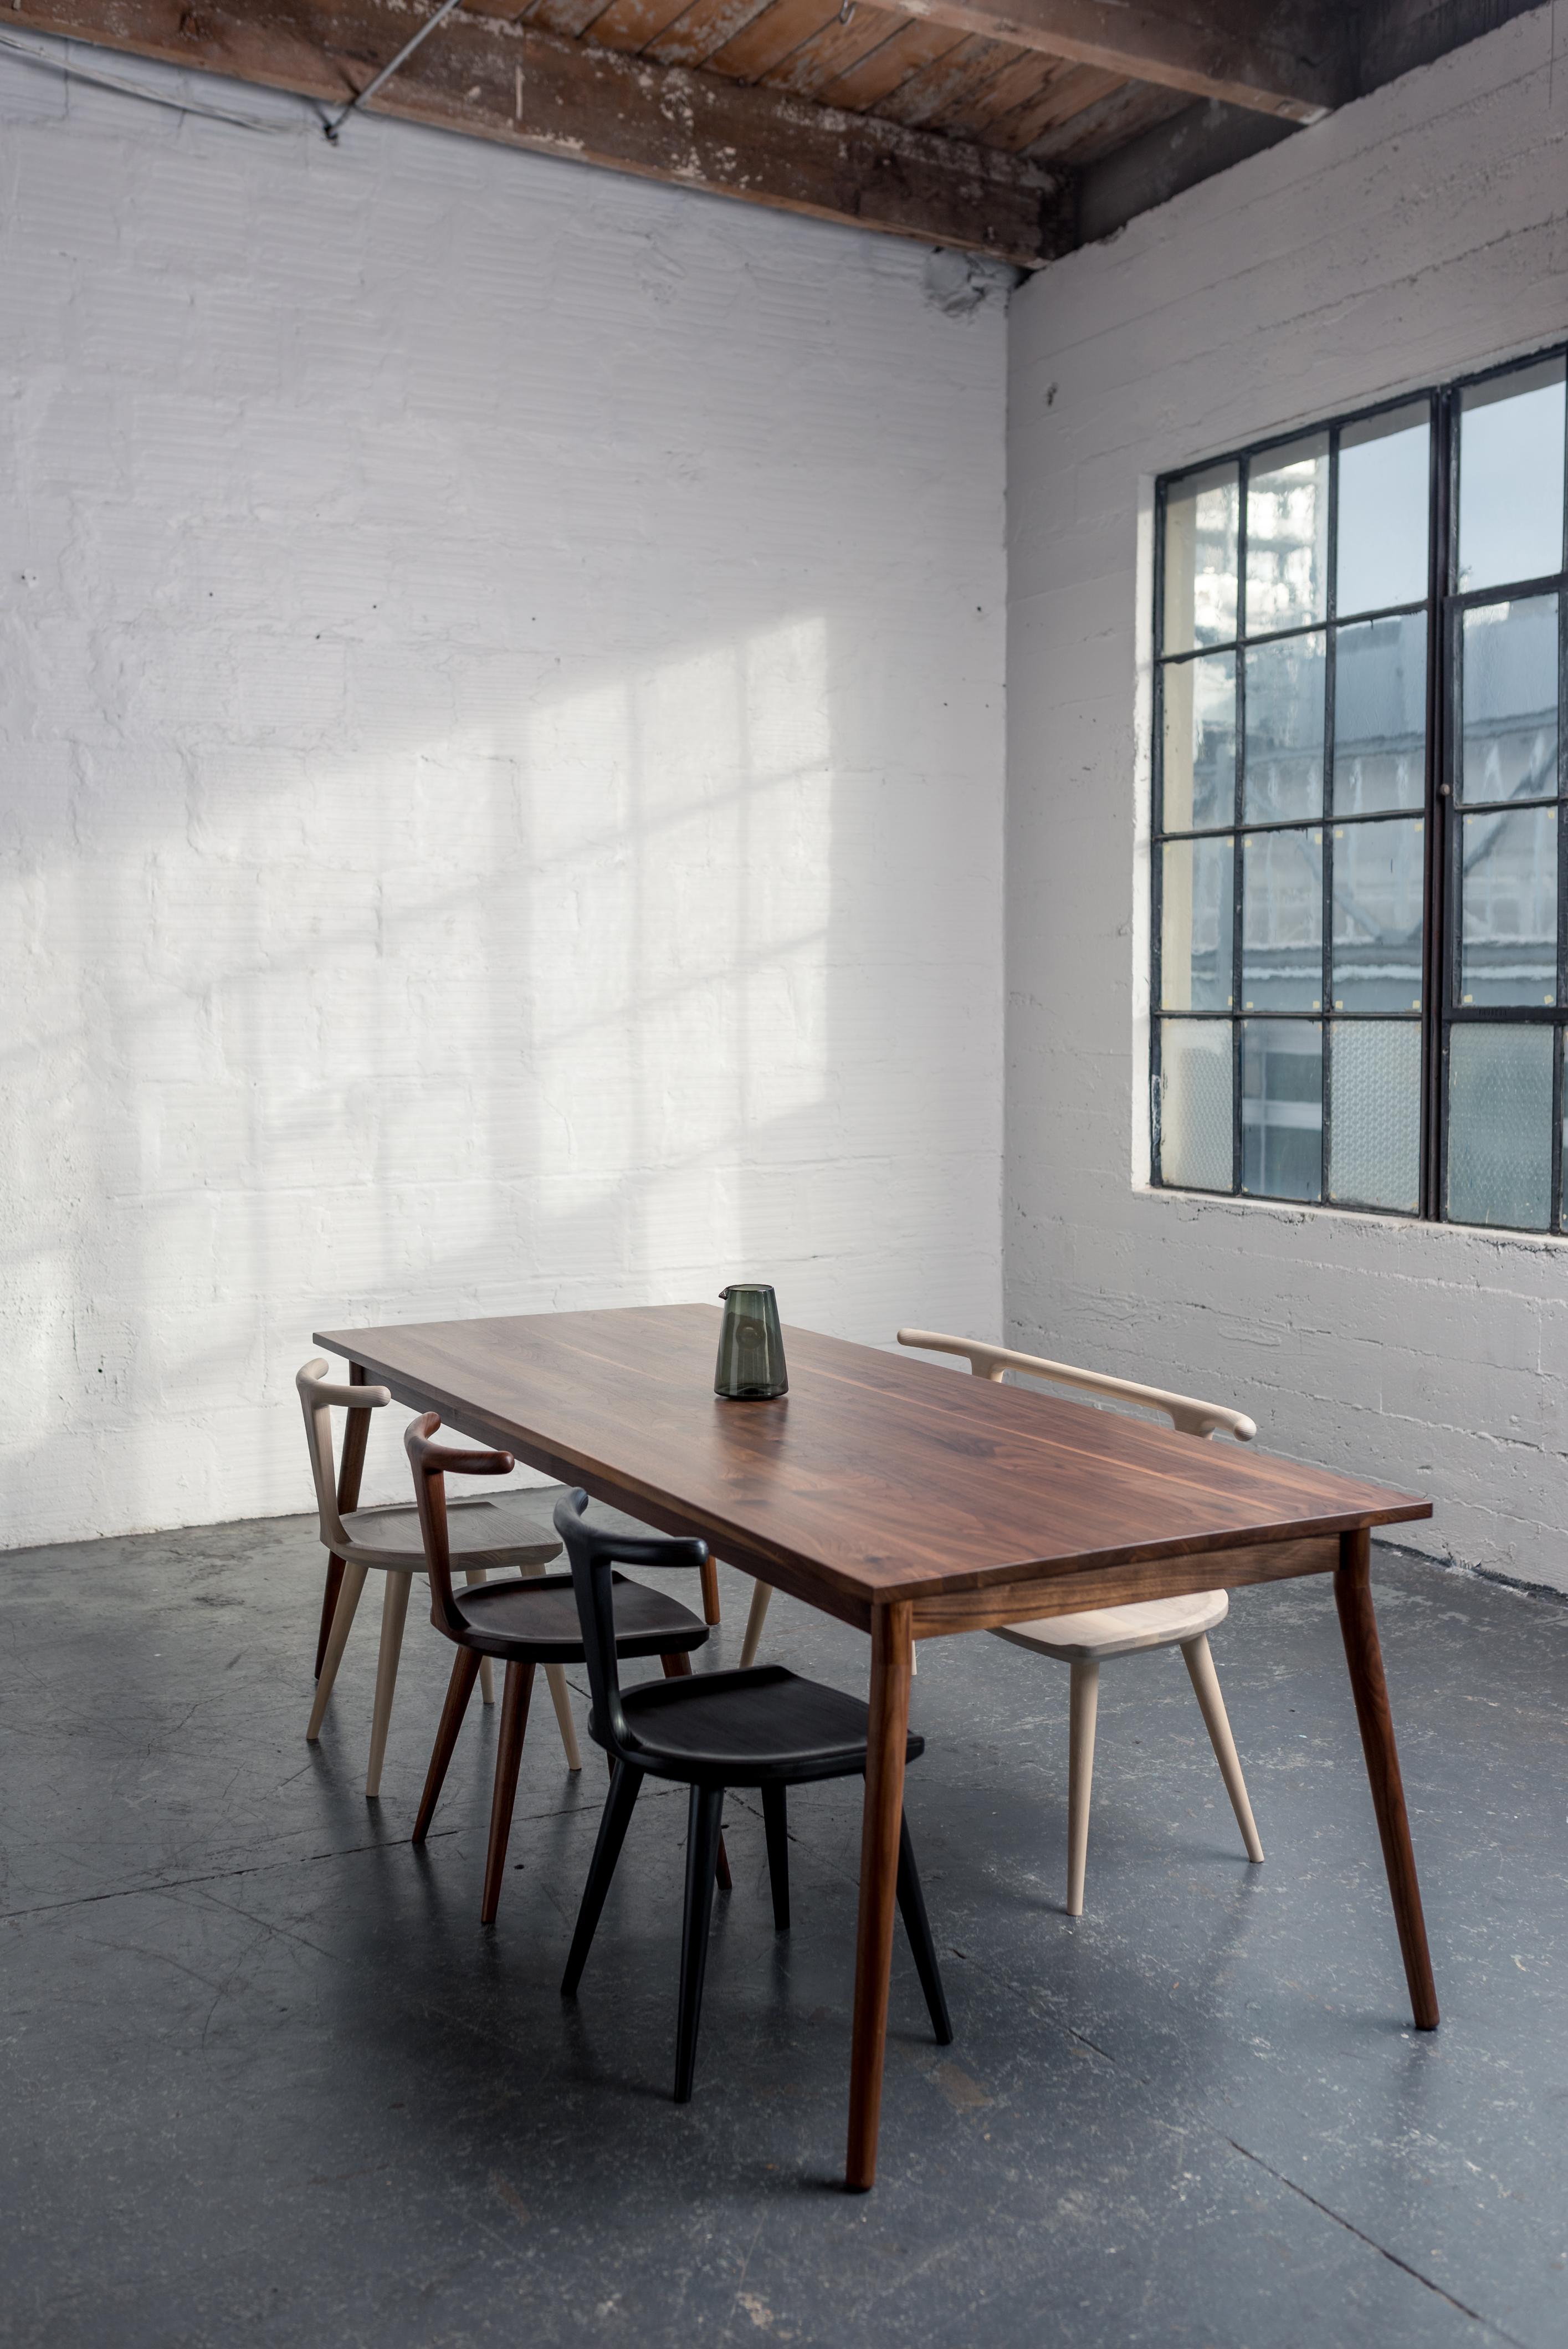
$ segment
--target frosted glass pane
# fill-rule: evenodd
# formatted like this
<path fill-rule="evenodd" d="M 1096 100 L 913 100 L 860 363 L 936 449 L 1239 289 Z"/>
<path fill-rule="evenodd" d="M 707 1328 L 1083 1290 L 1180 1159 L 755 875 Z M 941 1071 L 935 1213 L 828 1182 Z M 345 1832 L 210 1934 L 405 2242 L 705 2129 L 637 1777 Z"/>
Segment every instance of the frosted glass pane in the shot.
<path fill-rule="evenodd" d="M 1322 1121 L 1322 1029 L 1317 1022 L 1252 1020 L 1242 1023 L 1242 1127 L 1243 1190 L 1259 1195 L 1311 1200 L 1320 1197 Z"/>
<path fill-rule="evenodd" d="M 1462 394 L 1460 446 L 1460 583 L 1461 591 L 1557 574 L 1563 560 L 1564 366 L 1561 358 L 1468 389 Z"/>
<path fill-rule="evenodd" d="M 1343 616 L 1425 600 L 1429 590 L 1429 425 L 1425 405 L 1345 428 L 1340 442 L 1337 538 L 1336 608 Z"/>
<path fill-rule="evenodd" d="M 1250 476 L 1247 504 L 1247 636 L 1263 635 L 1322 619 L 1326 615 L 1328 487 L 1327 439 L 1321 434 L 1254 460 Z"/>
<path fill-rule="evenodd" d="M 1339 1202 L 1415 1213 L 1419 1203 L 1421 1033 L 1418 1022 L 1336 1022 L 1331 1035 L 1332 1105 L 1329 1197 Z"/>
<path fill-rule="evenodd" d="M 1232 1038 L 1230 1022 L 1162 1021 L 1160 1157 L 1162 1182 L 1174 1185 L 1230 1192 L 1233 1186 Z"/>
<path fill-rule="evenodd" d="M 1558 598 L 1553 595 L 1473 608 L 1464 613 L 1462 664 L 1463 726 L 1461 795 L 1471 802 L 1553 797 L 1558 790 Z"/>
<path fill-rule="evenodd" d="M 1555 1001 L 1557 916 L 1556 808 L 1535 808 L 1499 813 L 1464 816 L 1461 835 L 1460 1003 L 1478 1006 L 1550 1005 Z"/>
<path fill-rule="evenodd" d="M 1247 1010 L 1320 1009 L 1322 990 L 1322 832 L 1317 828 L 1249 834 L 1243 846 L 1243 1004 Z"/>
<path fill-rule="evenodd" d="M 1550 1216 L 1553 1057 L 1554 1039 L 1552 1029 L 1465 1024 L 1450 1030 L 1449 1082 L 1448 1215 L 1452 1221 L 1532 1229 L 1545 1228 Z"/>
<path fill-rule="evenodd" d="M 1171 485 L 1167 493 L 1164 562 L 1164 602 L 1162 649 L 1168 655 L 1233 639 L 1236 636 L 1239 479 L 1236 465 L 1217 467 Z"/>
<path fill-rule="evenodd" d="M 1425 792 L 1427 654 L 1428 618 L 1424 612 L 1402 617 L 1349 626 L 1336 630 L 1333 806 L 1336 816 L 1423 805 Z"/>
<path fill-rule="evenodd" d="M 1167 843 L 1162 853 L 1161 923 L 1161 1008 L 1168 1010 L 1223 1010 L 1231 1008 L 1233 990 L 1233 842 L 1230 834 Z"/>
<path fill-rule="evenodd" d="M 1233 823 L 1235 775 L 1235 656 L 1227 652 L 1167 667 L 1162 671 L 1163 718 L 1162 828 L 1167 831 L 1198 830 Z"/>
<path fill-rule="evenodd" d="M 1336 1011 L 1409 1011 L 1421 1008 L 1424 885 L 1424 823 L 1418 818 L 1336 827 L 1333 846 L 1333 1003 Z"/>
<path fill-rule="evenodd" d="M 1244 655 L 1245 702 L 1243 777 L 1244 822 L 1254 823 L 1320 816 L 1323 809 L 1323 764 L 1326 700 L 1325 636 L 1315 635 L 1249 649 Z"/>

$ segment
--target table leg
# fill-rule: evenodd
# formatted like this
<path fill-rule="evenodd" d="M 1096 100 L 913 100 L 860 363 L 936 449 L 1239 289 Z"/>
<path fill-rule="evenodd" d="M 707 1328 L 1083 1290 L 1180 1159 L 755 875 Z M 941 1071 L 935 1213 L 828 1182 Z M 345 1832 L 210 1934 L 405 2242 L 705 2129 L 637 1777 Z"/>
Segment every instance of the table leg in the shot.
<path fill-rule="evenodd" d="M 368 1409 L 348 1411 L 339 1469 L 337 1501 L 340 1516 L 353 1511 L 358 1503 L 371 1413 Z M 332 1554 L 327 1565 L 315 1671 L 319 1680 L 343 1578 L 344 1560 Z M 349 1382 L 355 1386 L 368 1383 L 367 1373 L 359 1363 L 349 1364 Z"/>
<path fill-rule="evenodd" d="M 872 1615 L 870 1711 L 863 1817 L 846 2183 L 851 2190 L 867 2190 L 874 2183 L 895 1913 L 911 1679 L 913 1610 L 908 1600 L 878 1605 Z"/>
<path fill-rule="evenodd" d="M 1340 1564 L 1335 1574 L 1336 1599 L 1388 1883 L 1417 2029 L 1430 2030 L 1439 2026 L 1439 2009 L 1369 1580 L 1370 1534 L 1363 1528 L 1341 1536 Z"/>
<path fill-rule="evenodd" d="M 710 1555 L 704 1562 L 699 1571 L 705 1622 L 711 1628 L 720 1623 L 720 1598 L 717 1576 L 717 1561 Z"/>

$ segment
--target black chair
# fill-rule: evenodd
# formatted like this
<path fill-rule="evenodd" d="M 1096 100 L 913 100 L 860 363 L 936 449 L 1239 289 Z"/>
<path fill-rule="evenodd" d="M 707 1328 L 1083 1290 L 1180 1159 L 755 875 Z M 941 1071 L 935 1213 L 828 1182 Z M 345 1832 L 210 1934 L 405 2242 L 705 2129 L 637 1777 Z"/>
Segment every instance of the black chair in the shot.
<path fill-rule="evenodd" d="M 453 1585 L 444 1476 L 511 1475 L 516 1463 L 503 1453 L 451 1449 L 432 1443 L 442 1423 L 433 1412 L 418 1418 L 406 1431 L 405 1446 L 411 1463 L 435 1626 L 459 1646 L 412 1838 L 416 1845 L 426 1839 L 482 1659 L 502 1659 L 506 1665 L 480 1920 L 491 1924 L 498 1908 L 535 1667 L 583 1663 L 584 1654 L 571 1574 L 561 1572 L 464 1588 Z M 620 1605 L 619 1651 L 628 1657 L 662 1656 L 666 1675 L 690 1674 L 689 1651 L 707 1642 L 708 1629 L 693 1612 L 662 1594 L 616 1577 Z"/>
<path fill-rule="evenodd" d="M 869 1709 L 861 1701 L 775 1666 L 720 1671 L 621 1691 L 616 1651 L 626 1652 L 621 1613 L 627 1585 L 612 1573 L 613 1565 L 699 1568 L 708 1553 L 702 1540 L 627 1537 L 583 1523 L 587 1495 L 578 1489 L 557 1504 L 553 1521 L 569 1555 L 593 1702 L 589 1733 L 613 1758 L 613 1777 L 561 1989 L 566 1997 L 576 1992 L 643 1779 L 647 1775 L 689 1785 L 689 1802 L 675 2093 L 677 2104 L 690 2100 L 725 1789 L 753 1786 L 761 1792 L 776 1930 L 789 1927 L 786 1790 L 792 1785 L 864 1775 Z M 907 1824 L 902 1821 L 897 1896 L 938 2044 L 950 2044 L 953 2033 Z M 923 1739 L 911 1733 L 906 1751 L 911 1762 L 923 1752 Z"/>

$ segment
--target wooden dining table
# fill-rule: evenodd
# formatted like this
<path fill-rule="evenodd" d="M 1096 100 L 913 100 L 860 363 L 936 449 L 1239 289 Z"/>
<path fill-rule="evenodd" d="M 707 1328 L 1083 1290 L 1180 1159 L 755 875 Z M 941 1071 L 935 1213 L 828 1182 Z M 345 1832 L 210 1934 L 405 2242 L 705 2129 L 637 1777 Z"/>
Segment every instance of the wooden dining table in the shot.
<path fill-rule="evenodd" d="M 385 1384 L 399 1401 L 671 1535 L 699 1536 L 727 1562 L 870 1636 L 870 1722 L 863 1810 L 846 2184 L 865 2190 L 875 2179 L 913 1642 L 1089 1609 L 1330 1573 L 1415 2023 L 1436 2028 L 1438 2007 L 1369 1581 L 1370 1529 L 1430 1516 L 1432 1505 L 1332 1473 L 808 1330 L 785 1329 L 789 1392 L 776 1401 L 725 1402 L 712 1392 L 719 1316 L 716 1306 L 679 1304 L 316 1332 L 315 1344 L 349 1361 L 351 1382 Z M 351 1413 L 339 1506 L 356 1506 L 367 1413 Z"/>

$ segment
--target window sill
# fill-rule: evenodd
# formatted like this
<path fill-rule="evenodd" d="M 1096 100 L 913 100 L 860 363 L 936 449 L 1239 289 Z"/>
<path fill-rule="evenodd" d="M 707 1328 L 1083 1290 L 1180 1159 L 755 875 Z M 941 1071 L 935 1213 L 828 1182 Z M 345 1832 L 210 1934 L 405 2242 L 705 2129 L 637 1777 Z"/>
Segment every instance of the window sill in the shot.
<path fill-rule="evenodd" d="M 1532 1253 L 1561 1253 L 1568 1251 L 1568 1235 L 1434 1220 L 1310 1202 L 1278 1200 L 1238 1194 L 1227 1195 L 1185 1190 L 1135 1182 L 1131 1186 L 1133 1197 L 1195 1212 L 1263 1214 L 1286 1223 L 1319 1222 L 1407 1236 L 1447 1234 L 1520 1248 Z"/>

